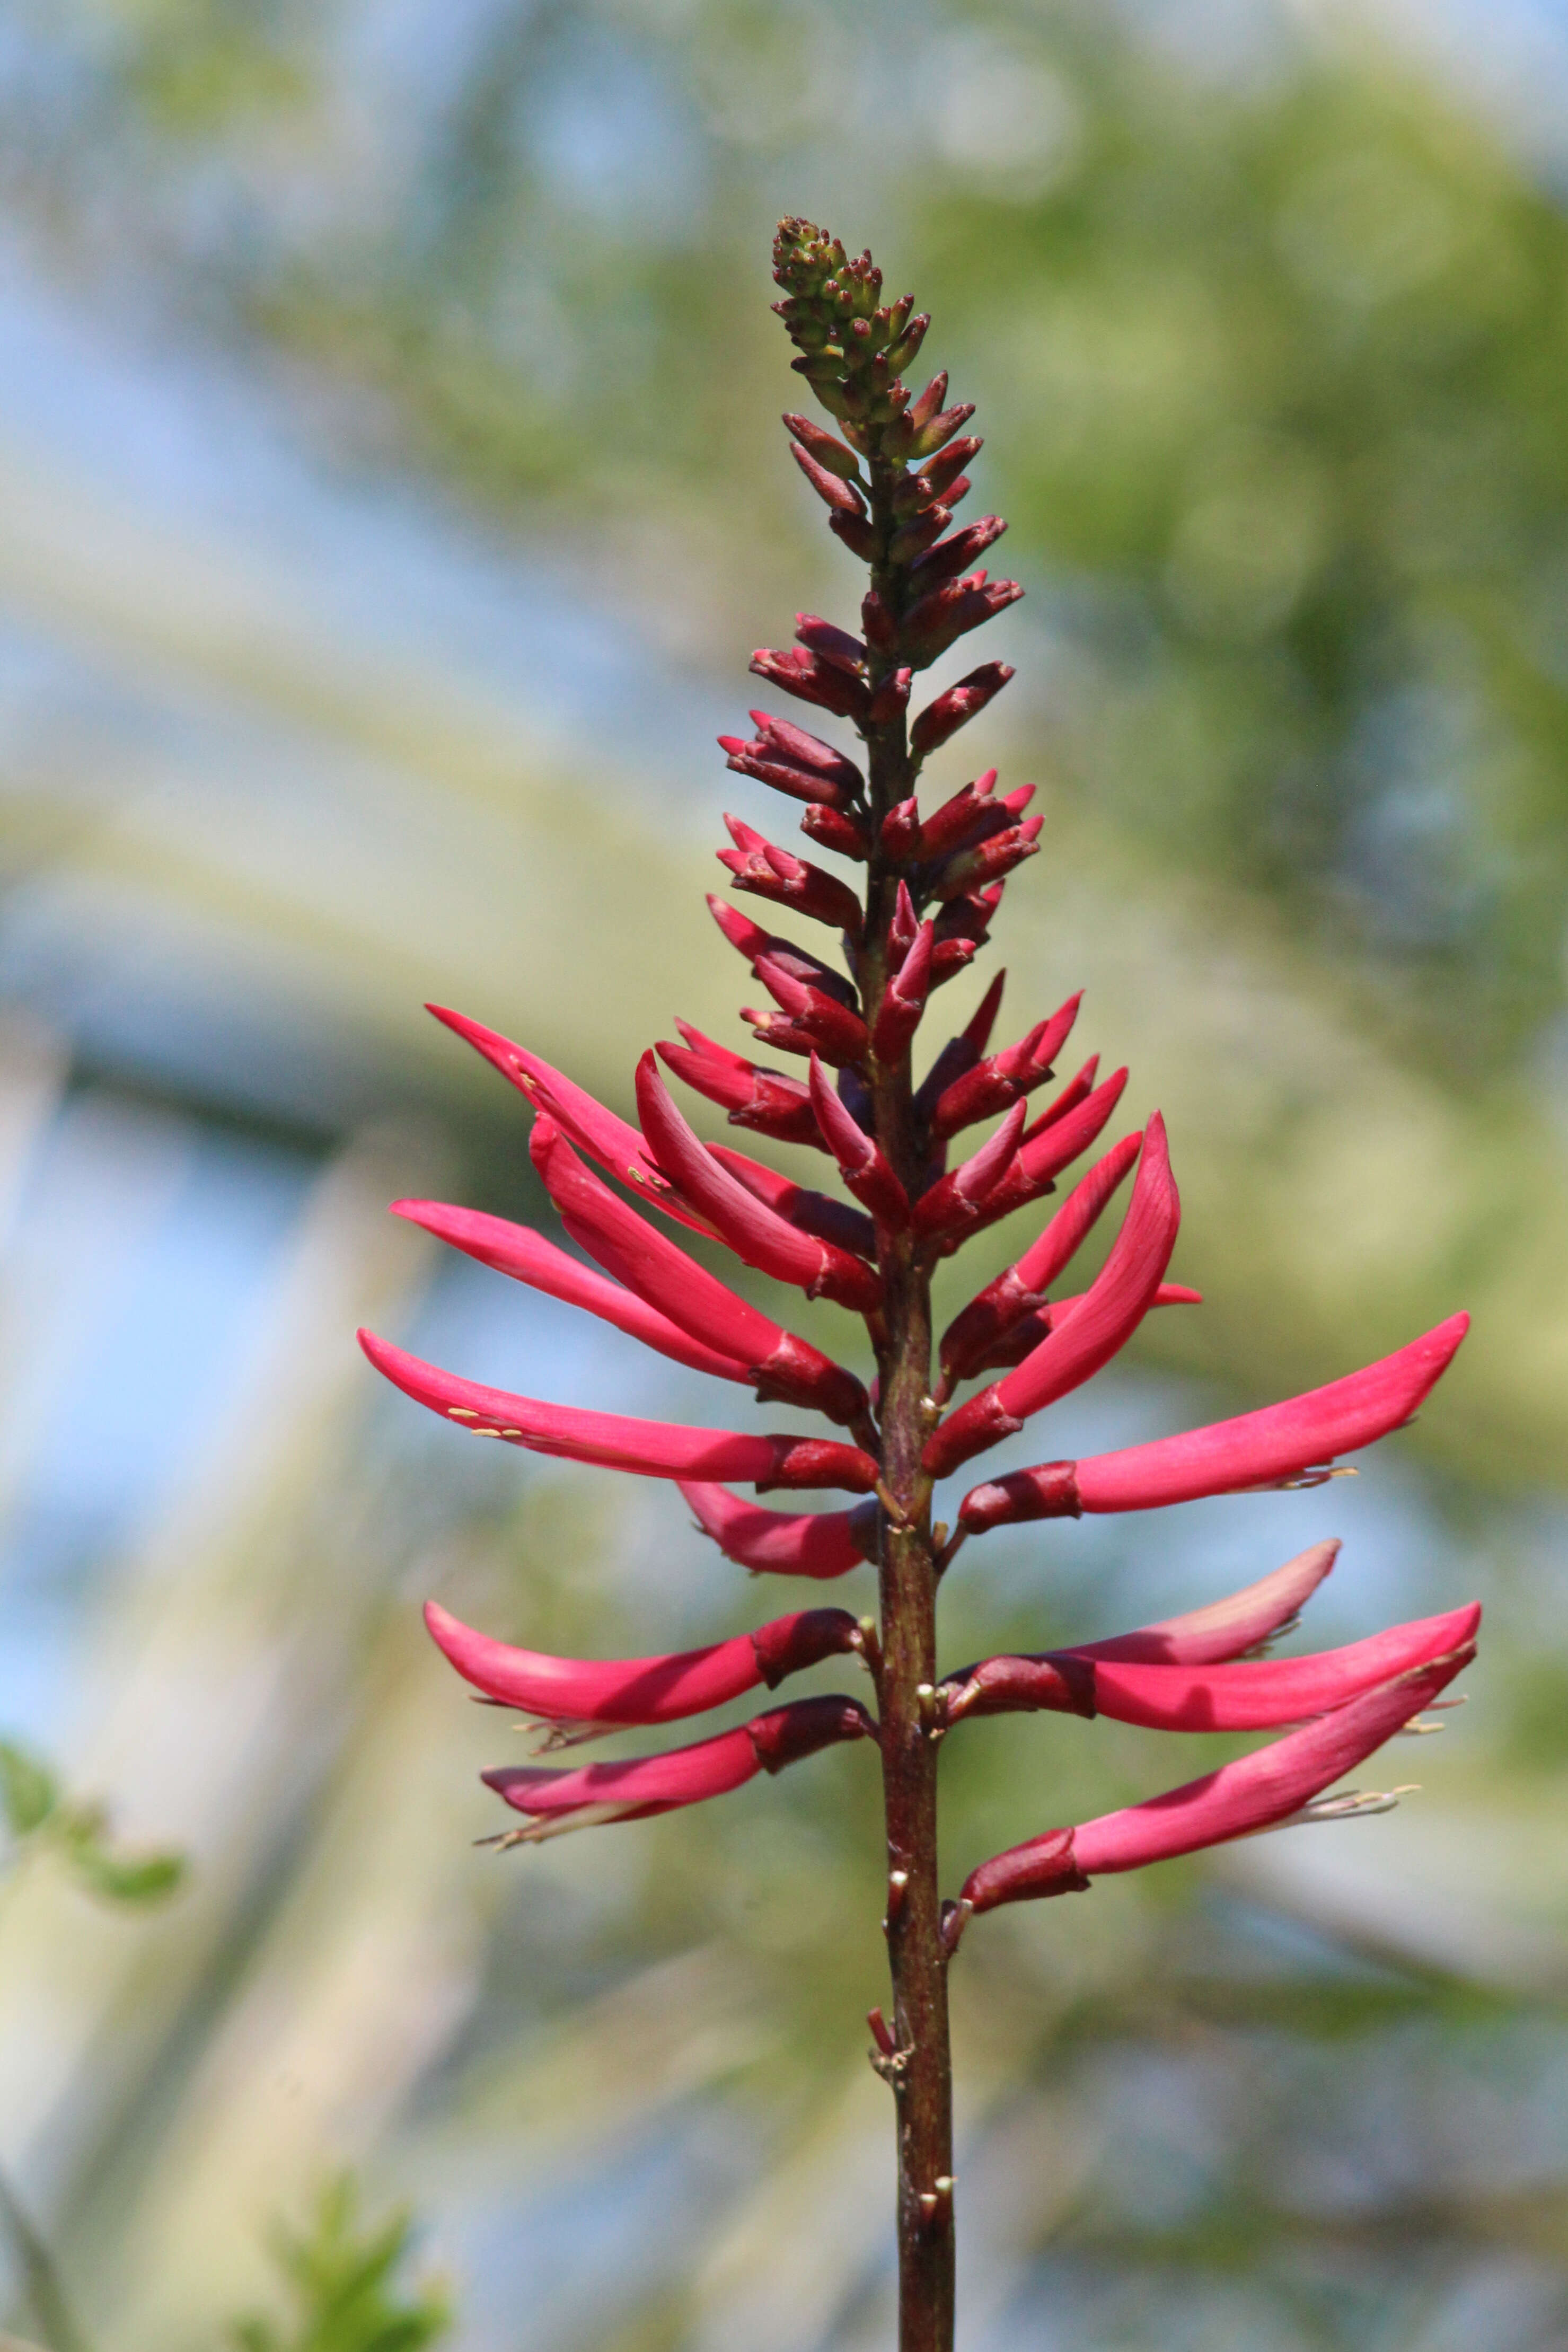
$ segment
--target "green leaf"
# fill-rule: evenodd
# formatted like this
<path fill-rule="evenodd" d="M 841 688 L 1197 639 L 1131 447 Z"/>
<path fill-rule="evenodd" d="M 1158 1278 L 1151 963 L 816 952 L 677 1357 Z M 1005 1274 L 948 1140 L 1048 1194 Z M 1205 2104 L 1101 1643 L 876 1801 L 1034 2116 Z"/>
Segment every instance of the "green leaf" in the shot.
<path fill-rule="evenodd" d="M 26 1837 L 40 1828 L 56 1810 L 59 1790 L 53 1775 L 40 1760 L 9 1740 L 0 1740 L 0 1803 L 8 1827 L 15 1837 Z"/>
<path fill-rule="evenodd" d="M 275 2255 L 292 2293 L 299 2326 L 283 2334 L 271 2323 L 253 2316 L 241 2321 L 231 2333 L 237 2352 L 422 2352 L 448 2331 L 451 2315 L 443 2296 L 424 2290 L 406 2299 L 394 2278 L 408 2252 L 410 2227 L 405 2216 L 395 2215 L 369 2230 L 358 2224 L 358 2191 L 351 2177 L 335 2179 L 321 2194 L 311 2228 L 302 2232 L 280 2228 L 275 2239 Z"/>
<path fill-rule="evenodd" d="M 142 1855 L 119 1855 L 100 1843 L 94 1836 L 68 1838 L 66 1849 L 72 1870 L 87 1889 L 107 1901 L 130 1906 L 146 1906 L 163 1901 L 176 1891 L 187 1874 L 184 1856 L 169 1851 Z"/>

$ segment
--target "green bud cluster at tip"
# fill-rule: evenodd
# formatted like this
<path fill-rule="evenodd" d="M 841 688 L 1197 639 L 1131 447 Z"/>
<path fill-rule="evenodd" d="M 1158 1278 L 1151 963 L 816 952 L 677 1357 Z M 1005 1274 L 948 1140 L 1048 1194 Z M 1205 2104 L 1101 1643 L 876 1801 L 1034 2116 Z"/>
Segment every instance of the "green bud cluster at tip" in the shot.
<path fill-rule="evenodd" d="M 904 296 L 889 305 L 880 303 L 882 278 L 868 251 L 851 260 L 840 241 L 801 218 L 781 221 L 773 247 L 774 276 L 785 297 L 774 306 L 801 354 L 793 363 L 861 454 L 901 462 L 913 453 L 916 435 L 905 418 L 911 397 L 899 375 L 918 353 L 930 322 L 928 314 L 913 315 L 913 296 Z"/>

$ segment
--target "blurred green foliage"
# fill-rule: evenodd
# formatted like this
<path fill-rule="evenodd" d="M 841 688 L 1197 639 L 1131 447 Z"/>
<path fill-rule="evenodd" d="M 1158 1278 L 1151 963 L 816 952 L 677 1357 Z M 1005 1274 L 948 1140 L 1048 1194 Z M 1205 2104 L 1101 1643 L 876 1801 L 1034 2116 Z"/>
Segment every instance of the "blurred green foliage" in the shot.
<path fill-rule="evenodd" d="M 234 2339 L 239 2352 L 421 2352 L 447 2334 L 451 2319 L 445 2300 L 432 2290 L 406 2296 L 395 2279 L 407 2253 L 411 2232 L 406 2217 L 395 2216 L 373 2227 L 361 2219 L 358 2189 L 351 2176 L 342 2175 L 323 2191 L 310 2227 L 300 2231 L 280 2227 L 275 2240 L 276 2257 L 296 2306 L 296 2319 L 283 2326 L 265 2317 L 250 2317 L 237 2325 Z"/>
<path fill-rule="evenodd" d="M 109 1811 L 97 1801 L 67 1801 L 50 1767 L 30 1750 L 8 1739 L 0 1739 L 0 1810 L 12 1841 L 10 1852 L 0 1857 L 0 1871 L 13 1870 L 47 1851 L 55 1853 L 79 1885 L 110 1903 L 132 1906 L 159 1903 L 176 1892 L 187 1874 L 184 1857 L 173 1852 L 128 1853 L 111 1843 Z"/>

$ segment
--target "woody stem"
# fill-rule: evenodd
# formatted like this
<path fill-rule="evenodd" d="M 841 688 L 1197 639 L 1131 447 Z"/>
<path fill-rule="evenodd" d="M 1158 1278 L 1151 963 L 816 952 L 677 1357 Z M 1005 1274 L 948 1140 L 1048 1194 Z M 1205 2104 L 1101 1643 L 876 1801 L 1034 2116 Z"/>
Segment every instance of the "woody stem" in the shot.
<path fill-rule="evenodd" d="M 881 1478 L 900 1516 L 884 1515 L 880 1568 L 881 1752 L 889 1879 L 887 1927 L 896 2055 L 888 2071 L 897 2104 L 900 2352 L 952 2352 L 954 2305 L 952 2084 L 946 1975 L 938 1891 L 937 1745 L 920 1693 L 936 1684 L 935 1609 L 938 1571 L 931 1541 L 931 1482 L 920 1458 L 931 1425 L 931 1332 L 929 1270 L 909 1234 L 881 1227 L 878 1238 L 885 1285 L 885 1337 L 879 1349 Z M 914 788 L 905 715 L 865 730 L 873 840 L 858 972 L 866 1017 L 873 1024 L 889 977 L 889 938 L 900 874 L 877 845 L 882 817 Z M 929 1154 L 914 1106 L 908 1046 L 894 1066 L 868 1065 L 877 1140 L 911 1200 L 919 1196 Z M 884 549 L 894 527 L 889 494 L 901 473 L 872 460 L 872 520 Z M 873 565 L 873 583 L 897 611 L 903 583 L 887 564 Z M 875 685 L 895 667 L 889 657 L 872 673 Z"/>

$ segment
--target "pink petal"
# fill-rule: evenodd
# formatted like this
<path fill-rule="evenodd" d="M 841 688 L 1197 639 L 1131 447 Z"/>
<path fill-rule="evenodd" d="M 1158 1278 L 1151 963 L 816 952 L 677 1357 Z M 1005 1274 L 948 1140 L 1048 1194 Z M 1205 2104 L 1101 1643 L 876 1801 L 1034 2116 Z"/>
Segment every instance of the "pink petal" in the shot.
<path fill-rule="evenodd" d="M 746 1264 L 806 1289 L 808 1296 L 824 1295 L 866 1312 L 879 1303 L 882 1285 L 875 1273 L 859 1260 L 796 1230 L 758 1200 L 711 1158 L 678 1110 L 659 1075 L 654 1055 L 648 1052 L 637 1065 L 637 1102 L 649 1144 L 683 1194 Z"/>
<path fill-rule="evenodd" d="M 878 1508 L 874 1503 L 858 1506 L 853 1511 L 816 1514 L 787 1514 L 744 1503 L 719 1484 L 681 1480 L 679 1489 L 702 1528 L 727 1557 L 753 1572 L 799 1575 L 820 1580 L 834 1579 L 876 1557 Z"/>
<path fill-rule="evenodd" d="M 404 1201 L 392 1203 L 394 1212 L 484 1264 L 563 1302 L 586 1309 L 654 1349 L 694 1370 L 749 1385 L 752 1372 L 737 1357 L 705 1346 L 619 1284 L 584 1265 L 529 1228 L 476 1212 L 436 1202 Z"/>
<path fill-rule="evenodd" d="M 435 1601 L 426 1603 L 424 1616 L 432 1637 L 458 1673 L 489 1696 L 547 1720 L 590 1724 L 649 1724 L 677 1719 L 724 1704 L 741 1693 L 850 1650 L 857 1622 L 842 1610 L 798 1612 L 749 1633 L 684 1654 L 598 1663 L 552 1656 L 500 1643 L 471 1630 Z"/>
<path fill-rule="evenodd" d="M 658 1756 L 560 1769 L 528 1767 L 501 1768 L 480 1776 L 513 1807 L 542 1824 L 532 1837 L 525 1832 L 518 1842 L 529 1842 L 595 1821 L 640 1818 L 728 1793 L 763 1769 L 774 1772 L 826 1747 L 845 1740 L 876 1736 L 876 1727 L 864 1709 L 852 1700 L 832 1696 L 795 1702 L 700 1744 Z"/>
<path fill-rule="evenodd" d="M 359 1342 L 373 1364 L 406 1394 L 478 1434 L 499 1437 L 531 1451 L 652 1476 L 748 1481 L 767 1486 L 838 1486 L 868 1493 L 877 1483 L 878 1466 L 866 1453 L 835 1442 L 690 1428 L 556 1405 L 462 1380 L 362 1330 Z"/>
<path fill-rule="evenodd" d="M 1330 1573 L 1342 1549 L 1338 1539 L 1318 1542 L 1265 1578 L 1240 1591 L 1207 1606 L 1111 1639 L 1073 1646 L 1076 1656 L 1097 1661 L 1198 1665 L 1236 1658 L 1289 1626 L 1309 1598 Z"/>
<path fill-rule="evenodd" d="M 550 1121 L 536 1124 L 531 1157 L 567 1231 L 612 1276 L 702 1346 L 736 1358 L 769 1396 L 821 1411 L 836 1421 L 853 1423 L 868 1407 L 861 1381 L 806 1341 L 796 1338 L 730 1289 L 617 1197 L 590 1171 Z"/>
<path fill-rule="evenodd" d="M 1480 1614 L 1479 1604 L 1395 1627 L 1334 1651 L 1293 1659 L 1234 1662 L 1202 1668 L 1099 1661 L 1092 1665 L 1097 1711 L 1115 1719 L 1162 1729 L 1237 1731 L 1277 1727 L 1323 1714 L 1407 1670 L 1473 1643 Z"/>
<path fill-rule="evenodd" d="M 952 1413 L 925 1444 L 921 1463 L 931 1475 L 942 1477 L 979 1451 L 1020 1429 L 1028 1416 L 1089 1379 L 1124 1346 L 1152 1303 L 1174 1245 L 1180 1221 L 1179 1196 L 1170 1170 L 1163 1122 L 1156 1112 L 1147 1127 L 1138 1177 L 1126 1219 L 1099 1276 L 1076 1307 L 1059 1320 L 1015 1370 Z"/>
<path fill-rule="evenodd" d="M 568 1136 L 616 1178 L 649 1198 L 675 1220 L 701 1232 L 701 1223 L 684 1207 L 637 1131 L 539 1056 L 480 1024 L 447 1008 L 431 1003 L 426 1009 L 481 1054 L 537 1107 L 546 1109 Z"/>
<path fill-rule="evenodd" d="M 1285 1483 L 1375 1441 L 1407 1422 L 1450 1362 L 1469 1325 L 1462 1311 L 1380 1361 L 1323 1387 L 1257 1412 L 1171 1437 L 1081 1461 L 1042 1465 L 971 1491 L 961 1507 L 959 1517 L 973 1532 L 1012 1520 L 1155 1507 L 1212 1495 Z"/>
<path fill-rule="evenodd" d="M 1284 1822 L 1362 1761 L 1434 1699 L 1473 1657 L 1473 1643 L 1401 1675 L 1234 1763 L 1142 1804 L 1120 1810 L 1071 1830 L 1055 1830 L 993 1858 L 970 1874 L 946 1938 L 952 1946 L 967 1910 L 984 1911 L 1004 1903 L 1081 1889 L 1096 1875 L 1129 1870 L 1205 1849 Z"/>

